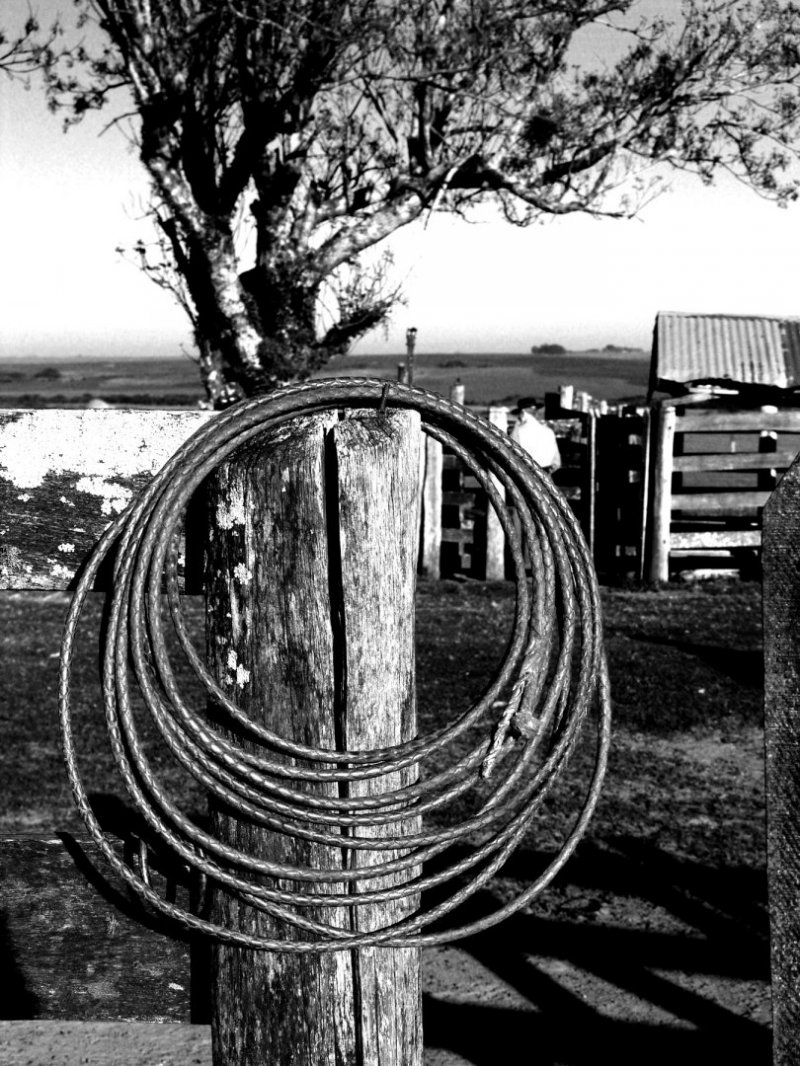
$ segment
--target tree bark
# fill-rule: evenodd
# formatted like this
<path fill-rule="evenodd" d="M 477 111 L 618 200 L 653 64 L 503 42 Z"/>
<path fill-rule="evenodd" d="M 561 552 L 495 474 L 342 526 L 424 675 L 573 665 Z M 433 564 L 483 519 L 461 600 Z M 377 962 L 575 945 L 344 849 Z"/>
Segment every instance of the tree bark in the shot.
<path fill-rule="evenodd" d="M 220 469 L 211 488 L 207 623 L 210 661 L 222 683 L 248 715 L 282 735 L 322 748 L 366 748 L 398 742 L 414 734 L 413 627 L 419 422 L 416 414 L 391 412 L 338 422 L 333 415 L 315 416 L 281 428 L 268 443 L 252 446 Z M 418 951 L 378 949 L 303 955 L 261 952 L 218 944 L 212 963 L 212 1040 L 215 1066 L 419 1064 L 422 1053 Z M 212 812 L 216 834 L 250 853 L 298 866 L 341 867 L 355 854 L 271 833 L 224 809 Z M 219 889 L 214 902 L 215 921 L 262 936 L 300 937 Z M 396 920 L 414 906 L 413 901 L 387 909 L 346 907 L 306 913 L 344 928 L 368 929 Z M 337 794 L 335 784 L 313 786 L 316 794 Z M 380 779 L 369 788 L 397 786 Z M 352 784 L 352 794 L 366 789 Z"/>

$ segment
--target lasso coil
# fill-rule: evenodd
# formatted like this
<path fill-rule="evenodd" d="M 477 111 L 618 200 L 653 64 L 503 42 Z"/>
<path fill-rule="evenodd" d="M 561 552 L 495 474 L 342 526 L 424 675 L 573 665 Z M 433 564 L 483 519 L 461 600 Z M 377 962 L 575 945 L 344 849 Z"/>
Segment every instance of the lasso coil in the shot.
<path fill-rule="evenodd" d="M 190 928 L 245 947 L 294 952 L 324 951 L 373 945 L 408 946 L 446 942 L 484 929 L 527 905 L 553 878 L 573 852 L 596 805 L 607 759 L 610 730 L 610 704 L 602 641 L 599 599 L 591 559 L 572 511 L 548 478 L 508 436 L 467 410 L 425 391 L 369 379 L 337 379 L 289 387 L 215 415 L 184 444 L 104 535 L 81 576 L 65 623 L 60 672 L 60 711 L 66 764 L 78 808 L 90 833 L 115 871 L 154 909 Z M 276 735 L 248 719 L 211 676 L 188 637 L 177 589 L 177 534 L 188 501 L 204 479 L 241 446 L 292 418 L 321 411 L 386 407 L 419 411 L 424 431 L 457 453 L 481 483 L 506 532 L 515 571 L 517 595 L 513 628 L 499 669 L 481 698 L 453 722 L 393 748 L 369 751 L 319 750 Z M 71 670 L 76 632 L 88 592 L 112 546 L 117 553 L 103 659 L 103 694 L 110 745 L 128 793 L 150 829 L 202 878 L 286 926 L 286 938 L 258 936 L 221 926 L 166 899 L 152 887 L 145 848 L 137 868 L 120 858 L 98 824 L 79 773 L 71 720 Z M 177 761 L 215 797 L 257 824 L 352 854 L 368 849 L 388 856 L 366 867 L 307 869 L 266 862 L 218 840 L 181 811 L 156 778 L 139 741 L 131 705 L 131 669 L 148 710 Z M 561 846 L 544 871 L 511 901 L 477 920 L 448 925 L 447 917 L 495 876 L 529 828 L 533 817 L 575 747 L 582 724 L 594 709 L 598 734 L 596 761 L 583 804 Z M 161 613 L 162 586 L 166 580 L 171 620 L 184 653 L 210 696 L 239 728 L 258 742 L 258 754 L 246 754 L 200 710 L 188 707 L 177 687 L 167 653 Z M 340 927 L 326 919 L 332 907 L 356 908 L 419 895 L 435 887 L 439 901 L 369 933 Z M 389 775 L 411 765 L 420 768 L 420 781 L 394 791 L 352 798 L 311 795 L 308 786 L 320 780 L 346 782 Z M 443 807 L 473 789 L 480 789 L 479 809 L 457 826 L 419 829 L 419 816 Z M 479 739 L 450 765 L 442 765 L 449 744 L 477 733 Z M 359 827 L 381 827 L 389 836 L 357 836 Z M 402 875 L 402 884 L 378 885 L 390 875 Z M 507 502 L 517 511 L 518 523 L 510 520 Z M 435 858 L 435 873 L 423 864 Z M 534 573 L 526 579 L 526 558 Z M 299 883 L 304 892 L 282 886 Z"/>

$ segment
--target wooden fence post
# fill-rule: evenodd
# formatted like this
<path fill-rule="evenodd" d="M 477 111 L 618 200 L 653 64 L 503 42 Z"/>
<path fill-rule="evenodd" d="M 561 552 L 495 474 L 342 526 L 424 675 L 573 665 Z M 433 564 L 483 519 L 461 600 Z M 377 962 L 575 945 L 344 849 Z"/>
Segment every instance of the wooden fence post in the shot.
<path fill-rule="evenodd" d="M 648 578 L 650 582 L 668 581 L 669 576 L 669 563 L 672 496 L 673 452 L 676 422 L 677 417 L 675 407 L 671 405 L 662 405 L 658 412 L 656 425 L 652 504 L 652 519 Z"/>
<path fill-rule="evenodd" d="M 491 506 L 487 504 L 486 535 L 486 564 L 485 575 L 487 580 L 505 580 L 505 535 L 498 516 Z M 501 406 L 493 406 L 489 408 L 488 420 L 506 434 L 508 431 L 508 408 Z M 493 481 L 501 496 L 505 499 L 505 489 L 496 477 L 492 476 Z"/>
<path fill-rule="evenodd" d="M 800 852 L 800 461 L 795 460 L 764 508 L 762 538 L 765 668 L 765 714 L 768 884 L 771 943 L 774 1066 L 795 1066 L 800 1060 Z"/>
<path fill-rule="evenodd" d="M 441 569 L 442 514 L 443 490 L 442 486 L 443 472 L 443 448 L 441 443 L 430 436 L 426 436 L 424 444 L 424 474 L 422 494 L 421 537 L 421 568 L 424 575 L 434 580 L 440 579 Z"/>
<path fill-rule="evenodd" d="M 450 393 L 449 397 L 452 403 L 465 404 L 465 386 L 458 377 L 450 389 Z"/>
<path fill-rule="evenodd" d="M 268 443 L 253 445 L 219 469 L 211 492 L 207 622 L 209 654 L 219 678 L 249 716 L 280 734 L 317 747 L 371 748 L 397 744 L 415 735 L 413 601 L 418 542 L 417 516 L 420 422 L 415 412 L 389 412 L 337 421 L 334 415 L 315 416 L 281 428 Z M 215 1066 L 301 1066 L 345 1062 L 368 1066 L 420 1066 L 423 1054 L 418 949 L 367 949 L 305 954 L 259 952 L 228 945 L 215 945 L 212 966 L 212 1039 Z M 215 832 L 239 848 L 269 859 L 304 867 L 338 867 L 372 853 L 384 860 L 393 853 L 348 852 L 272 833 L 225 810 L 214 811 Z M 315 910 L 309 916 L 350 929 L 370 929 L 396 921 L 417 906 L 408 900 L 377 907 Z M 264 936 L 277 934 L 273 921 L 219 890 L 214 903 L 215 921 Z M 398 787 L 398 781 L 370 780 L 372 790 Z M 339 787 L 331 783 L 311 786 L 318 795 Z"/>
<path fill-rule="evenodd" d="M 591 555 L 595 558 L 596 538 L 596 505 L 597 483 L 597 417 L 593 411 L 589 411 L 587 415 L 587 448 L 588 456 L 585 486 L 586 498 L 584 509 L 585 521 L 585 533 L 587 542 Z"/>

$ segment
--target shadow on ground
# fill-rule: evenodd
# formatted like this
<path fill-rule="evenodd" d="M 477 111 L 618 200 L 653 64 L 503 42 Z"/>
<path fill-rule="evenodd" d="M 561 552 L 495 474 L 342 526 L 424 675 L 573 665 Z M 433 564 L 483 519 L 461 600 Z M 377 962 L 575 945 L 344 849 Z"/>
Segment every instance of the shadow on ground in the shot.
<path fill-rule="evenodd" d="M 757 1066 L 771 1062 L 771 1032 L 766 1023 L 769 973 L 768 937 L 764 874 L 745 868 L 712 869 L 676 858 L 636 840 L 620 838 L 610 848 L 586 848 L 562 876 L 573 890 L 551 917 L 521 915 L 459 943 L 507 992 L 503 1003 L 492 1002 L 491 990 L 466 1005 L 430 992 L 424 1006 L 425 1044 L 452 1052 L 475 1066 L 537 1062 L 537 1066 L 594 1066 L 598 1063 L 698 1066 L 730 1058 Z M 620 925 L 617 916 L 603 919 L 604 898 L 635 899 L 639 922 Z M 524 877 L 524 855 L 513 874 Z"/>
<path fill-rule="evenodd" d="M 433 949 L 425 953 L 424 1033 L 432 1063 L 513 1064 L 544 1066 L 593 1066 L 597 1063 L 702 1066 L 730 1058 L 756 1066 L 770 1062 L 770 1034 L 767 1018 L 769 965 L 765 874 L 748 867 L 715 868 L 679 857 L 633 837 L 625 836 L 583 846 L 530 914 L 519 915 L 459 942 L 446 960 Z M 47 1017 L 27 986 L 10 938 L 3 937 L 3 969 L 16 989 L 11 1017 Z M 208 1022 L 208 952 L 192 952 L 186 1016 L 197 1022 Z M 523 849 L 510 858 L 502 877 L 524 887 L 538 876 L 548 856 Z M 482 891 L 459 916 L 463 922 L 473 922 L 495 908 L 488 893 Z M 102 820 L 119 828 L 125 813 L 98 797 Z M 85 859 L 79 848 L 67 849 L 80 868 Z M 94 889 L 104 896 L 108 888 L 99 880 Z"/>

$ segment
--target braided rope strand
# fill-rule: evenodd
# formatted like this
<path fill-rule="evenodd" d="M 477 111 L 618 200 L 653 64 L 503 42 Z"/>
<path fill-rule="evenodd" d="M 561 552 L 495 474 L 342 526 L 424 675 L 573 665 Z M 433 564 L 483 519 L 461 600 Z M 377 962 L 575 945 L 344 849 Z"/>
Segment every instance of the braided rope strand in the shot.
<path fill-rule="evenodd" d="M 374 945 L 401 947 L 448 942 L 484 929 L 526 906 L 549 884 L 576 848 L 598 800 L 610 742 L 610 695 L 602 644 L 601 611 L 591 558 L 572 510 L 547 477 L 507 435 L 461 406 L 419 389 L 368 379 L 334 379 L 288 387 L 229 409 L 205 424 L 178 449 L 138 498 L 105 532 L 81 575 L 66 619 L 61 654 L 59 697 L 64 756 L 76 804 L 90 834 L 111 867 L 150 907 L 187 928 L 239 946 L 277 951 L 314 952 Z M 419 411 L 423 431 L 452 450 L 477 478 L 500 521 L 509 545 L 517 591 L 512 631 L 497 672 L 482 695 L 455 720 L 402 744 L 369 751 L 318 749 L 278 735 L 249 719 L 221 688 L 192 643 L 182 613 L 177 584 L 178 531 L 187 506 L 204 479 L 246 443 L 301 415 L 333 410 L 389 407 Z M 71 670 L 81 615 L 101 565 L 113 549 L 117 553 L 103 656 L 102 691 L 109 744 L 126 790 L 147 825 L 190 869 L 288 926 L 286 939 L 260 937 L 221 926 L 162 897 L 151 884 L 145 847 L 136 866 L 120 859 L 92 810 L 79 769 L 72 724 Z M 260 860 L 218 840 L 184 813 L 159 783 L 139 737 L 133 709 L 134 687 L 176 762 L 214 797 L 264 827 L 353 854 L 363 850 L 387 854 L 370 867 L 310 869 Z M 581 808 L 559 850 L 539 876 L 514 899 L 480 919 L 457 925 L 457 908 L 491 880 L 523 838 L 574 749 L 585 721 L 596 708 L 598 733 L 595 766 Z M 449 884 L 447 898 L 370 933 L 341 928 L 324 920 L 326 908 L 372 906 Z M 177 683 L 167 649 L 162 589 L 165 584 L 169 618 L 180 650 L 208 696 L 237 730 L 257 744 L 247 752 L 186 701 Z M 307 786 L 319 782 L 351 782 L 386 776 L 411 765 L 426 769 L 416 782 L 374 796 L 312 796 Z M 447 806 L 473 790 L 479 790 L 480 806 L 455 826 L 412 830 L 408 823 Z M 446 762 L 448 747 L 478 733 L 465 754 Z M 357 837 L 357 827 L 393 827 L 387 836 Z M 403 871 L 409 879 L 380 888 L 382 878 Z M 511 520 L 505 499 L 517 510 L 520 529 Z M 423 865 L 436 857 L 442 868 L 430 873 Z M 532 581 L 526 579 L 526 556 L 532 569 Z M 358 895 L 346 890 L 358 882 Z"/>

